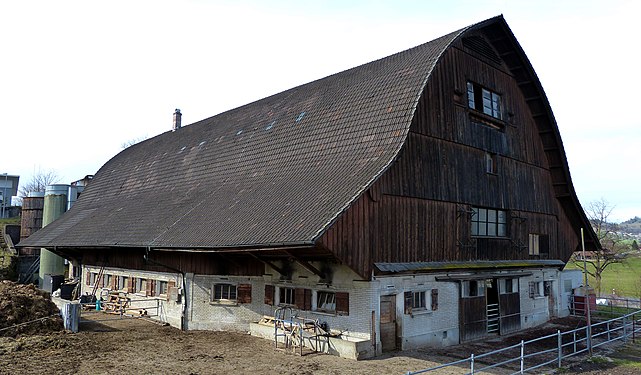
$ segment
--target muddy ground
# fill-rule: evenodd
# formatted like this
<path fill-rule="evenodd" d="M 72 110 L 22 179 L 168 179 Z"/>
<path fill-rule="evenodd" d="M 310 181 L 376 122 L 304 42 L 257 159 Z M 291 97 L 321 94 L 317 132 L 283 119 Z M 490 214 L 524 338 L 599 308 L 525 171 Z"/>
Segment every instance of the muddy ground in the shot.
<path fill-rule="evenodd" d="M 60 332 L 43 335 L 26 335 L 15 337 L 0 337 L 0 374 L 239 374 L 290 374 L 295 375 L 318 374 L 322 375 L 333 374 L 403 374 L 410 370 L 422 369 L 468 356 L 471 349 L 476 352 L 506 345 L 504 339 L 482 344 L 474 344 L 437 351 L 428 349 L 389 353 L 376 359 L 356 361 L 320 354 L 310 354 L 302 357 L 287 351 L 275 349 L 271 341 L 239 333 L 199 331 L 183 332 L 177 329 L 138 319 L 103 322 L 81 323 L 81 333 L 73 334 Z M 589 362 L 583 358 L 575 361 L 573 369 L 565 369 L 564 373 L 612 374 L 641 374 L 641 370 L 604 360 Z M 442 374 L 463 374 L 468 368 L 451 368 L 435 373 Z M 638 350 L 629 355 L 638 358 L 641 353 L 641 347 L 637 346 Z M 541 329 L 556 330 L 556 326 L 552 324 Z M 508 371 L 492 371 L 493 374 L 504 374 Z M 521 340 L 517 335 L 507 341 Z M 95 317 L 113 317 L 101 313 Z M 568 321 L 563 323 L 568 326 L 576 323 Z"/>

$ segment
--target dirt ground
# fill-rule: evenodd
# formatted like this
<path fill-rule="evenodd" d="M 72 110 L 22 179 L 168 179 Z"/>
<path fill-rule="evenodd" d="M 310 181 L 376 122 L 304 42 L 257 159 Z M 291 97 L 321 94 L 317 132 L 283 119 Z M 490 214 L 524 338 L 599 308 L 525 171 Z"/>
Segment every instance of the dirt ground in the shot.
<path fill-rule="evenodd" d="M 200 331 L 183 332 L 177 329 L 138 319 L 101 322 L 81 323 L 81 332 L 74 334 L 60 332 L 43 335 L 23 335 L 16 338 L 0 336 L 0 374 L 206 374 L 238 373 L 243 374 L 288 374 L 297 375 L 318 374 L 322 375 L 335 374 L 403 374 L 410 370 L 414 371 L 468 356 L 471 350 L 477 353 L 485 346 L 484 352 L 493 345 L 499 347 L 505 345 L 504 340 L 498 340 L 493 344 L 474 344 L 438 351 L 426 349 L 391 353 L 371 360 L 355 361 L 322 354 L 310 354 L 302 357 L 287 351 L 275 349 L 271 341 L 239 333 Z M 641 369 L 619 365 L 606 359 L 592 362 L 577 358 L 572 369 L 564 369 L 564 373 L 611 374 L 641 374 Z M 450 368 L 433 373 L 442 374 L 461 374 L 470 369 L 466 368 Z M 637 346 L 638 351 L 627 355 L 638 359 L 641 354 L 641 346 Z M 507 371 L 493 371 L 492 374 L 503 374 Z M 95 317 L 103 318 L 112 316 L 101 314 Z M 616 353 L 608 353 L 608 357 L 613 358 Z M 557 329 L 554 325 L 544 329 Z M 510 340 L 521 340 L 516 336 Z"/>

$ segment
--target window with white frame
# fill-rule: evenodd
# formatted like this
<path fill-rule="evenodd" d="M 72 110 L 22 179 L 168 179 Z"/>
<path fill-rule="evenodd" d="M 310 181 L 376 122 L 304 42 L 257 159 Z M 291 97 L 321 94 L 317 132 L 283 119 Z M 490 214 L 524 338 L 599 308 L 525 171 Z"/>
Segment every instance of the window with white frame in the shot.
<path fill-rule="evenodd" d="M 295 288 L 281 287 L 279 289 L 279 304 L 284 305 L 294 305 L 296 304 L 295 297 Z"/>
<path fill-rule="evenodd" d="M 330 312 L 336 312 L 336 296 L 334 292 L 322 291 L 318 291 L 316 301 L 317 299 L 317 310 L 321 311 Z"/>
<path fill-rule="evenodd" d="M 426 291 L 416 291 L 412 293 L 412 309 L 415 310 L 423 310 L 427 309 L 427 297 Z"/>
<path fill-rule="evenodd" d="M 506 211 L 494 209 L 472 207 L 471 228 L 471 235 L 477 237 L 507 237 L 507 215 Z"/>
<path fill-rule="evenodd" d="M 211 298 L 211 302 L 235 302 L 237 299 L 237 289 L 236 285 L 232 284 L 224 283 L 216 283 L 212 285 Z"/>
<path fill-rule="evenodd" d="M 517 278 L 507 278 L 505 279 L 499 279 L 499 290 L 500 294 L 504 294 L 517 293 L 519 292 L 519 279 Z"/>
<path fill-rule="evenodd" d="M 486 152 L 485 155 L 485 167 L 486 173 L 491 174 L 496 174 L 497 172 L 496 154 Z"/>
<path fill-rule="evenodd" d="M 461 290 L 463 298 L 475 297 L 484 296 L 485 294 L 485 285 L 483 280 L 466 280 L 461 282 Z"/>
<path fill-rule="evenodd" d="M 167 291 L 168 283 L 167 281 L 158 280 L 156 284 L 156 295 L 166 295 Z"/>
<path fill-rule="evenodd" d="M 489 116 L 499 120 L 503 119 L 502 110 L 503 112 L 501 95 L 478 84 L 468 81 L 467 85 L 468 107 Z"/>
<path fill-rule="evenodd" d="M 544 295 L 544 282 L 542 281 L 532 281 L 530 282 L 529 283 L 529 294 L 530 298 L 534 298 L 543 297 Z"/>
<path fill-rule="evenodd" d="M 139 294 L 140 293 L 144 294 L 146 293 L 147 285 L 147 280 L 143 278 L 139 278 L 138 280 L 137 278 L 137 288 L 136 288 Z"/>

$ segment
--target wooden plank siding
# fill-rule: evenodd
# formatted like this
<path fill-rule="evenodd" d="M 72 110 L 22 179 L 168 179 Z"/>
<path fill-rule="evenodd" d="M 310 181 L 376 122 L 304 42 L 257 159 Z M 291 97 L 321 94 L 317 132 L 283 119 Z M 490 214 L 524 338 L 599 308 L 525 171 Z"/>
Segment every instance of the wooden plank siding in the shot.
<path fill-rule="evenodd" d="M 463 44 L 457 43 L 445 53 L 434 70 L 419 102 L 407 140 L 393 165 L 322 235 L 318 243 L 333 252 L 338 258 L 365 278 L 369 278 L 375 262 L 454 261 L 553 259 L 567 260 L 578 244 L 577 236 L 556 197 L 544 145 L 523 93 L 506 67 L 482 61 L 464 50 Z M 471 119 L 466 96 L 466 81 L 473 81 L 502 95 L 505 124 L 501 130 L 480 124 Z M 508 238 L 471 238 L 470 209 L 474 206 L 505 210 L 508 214 Z M 546 235 L 549 239 L 549 253 L 531 257 L 528 252 L 529 233 Z M 497 173 L 487 173 L 485 167 L 485 152 L 496 154 Z"/>
<path fill-rule="evenodd" d="M 145 262 L 143 258 L 144 251 L 139 249 L 117 249 L 113 250 L 89 251 L 83 255 L 83 264 L 87 265 L 112 267 L 161 272 L 176 272 L 162 265 L 188 273 L 208 275 L 229 275 L 262 276 L 265 269 L 264 264 L 253 258 L 246 256 L 227 255 L 223 258 L 218 255 L 209 253 L 154 252 L 149 256 L 154 262 Z"/>

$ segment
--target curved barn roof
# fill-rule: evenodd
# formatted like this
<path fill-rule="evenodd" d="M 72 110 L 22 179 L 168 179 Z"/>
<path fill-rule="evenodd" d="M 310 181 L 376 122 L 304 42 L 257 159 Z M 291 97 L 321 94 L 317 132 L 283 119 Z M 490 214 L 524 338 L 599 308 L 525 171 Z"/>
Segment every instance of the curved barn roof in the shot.
<path fill-rule="evenodd" d="M 306 84 L 157 136 L 125 149 L 101 168 L 74 207 L 60 218 L 28 239 L 23 246 L 62 247 L 101 247 L 122 246 L 172 248 L 219 248 L 223 247 L 311 245 L 345 209 L 381 175 L 395 159 L 407 136 L 418 101 L 438 59 L 453 41 L 467 30 L 498 22 L 507 26 L 501 16 L 455 32 L 411 49 Z"/>

